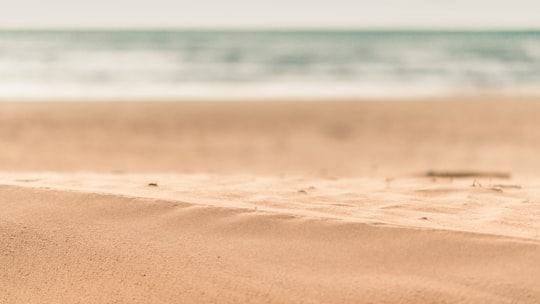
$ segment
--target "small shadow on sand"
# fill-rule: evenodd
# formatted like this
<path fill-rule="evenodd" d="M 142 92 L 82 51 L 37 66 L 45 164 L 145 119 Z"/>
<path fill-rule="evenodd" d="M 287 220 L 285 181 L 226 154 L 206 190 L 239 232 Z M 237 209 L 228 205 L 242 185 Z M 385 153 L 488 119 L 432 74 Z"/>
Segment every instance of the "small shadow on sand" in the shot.
<path fill-rule="evenodd" d="M 332 124 L 328 126 L 327 125 L 326 132 L 330 137 L 337 139 L 347 139 L 352 136 L 353 131 L 352 127 L 346 124 L 339 124 L 335 123 L 337 124 Z"/>

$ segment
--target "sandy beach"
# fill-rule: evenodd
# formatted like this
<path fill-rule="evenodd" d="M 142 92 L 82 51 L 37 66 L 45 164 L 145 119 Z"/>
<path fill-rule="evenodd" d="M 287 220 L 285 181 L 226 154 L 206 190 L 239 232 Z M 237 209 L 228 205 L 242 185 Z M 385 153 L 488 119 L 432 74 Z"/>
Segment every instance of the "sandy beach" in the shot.
<path fill-rule="evenodd" d="M 540 151 L 540 98 L 458 97 L 425 100 L 314 102 L 234 102 L 0 103 L 0 303 L 540 303 Z"/>

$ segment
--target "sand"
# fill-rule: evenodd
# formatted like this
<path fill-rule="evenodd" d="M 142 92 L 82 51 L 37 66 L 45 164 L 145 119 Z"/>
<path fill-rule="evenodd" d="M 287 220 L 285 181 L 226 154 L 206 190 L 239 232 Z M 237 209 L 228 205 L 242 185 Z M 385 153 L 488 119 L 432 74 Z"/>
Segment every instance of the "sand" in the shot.
<path fill-rule="evenodd" d="M 540 203 L 540 130 L 536 119 L 540 116 L 540 98 L 472 98 L 413 101 L 364 102 L 146 103 L 0 103 L 0 303 L 540 303 Z"/>

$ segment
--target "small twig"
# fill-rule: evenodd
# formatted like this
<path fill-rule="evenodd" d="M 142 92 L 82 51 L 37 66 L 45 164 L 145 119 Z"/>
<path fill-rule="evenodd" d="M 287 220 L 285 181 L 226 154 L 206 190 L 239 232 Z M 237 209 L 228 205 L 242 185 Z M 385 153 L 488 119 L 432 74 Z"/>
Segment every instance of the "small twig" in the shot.
<path fill-rule="evenodd" d="M 502 178 L 507 179 L 511 177 L 510 173 L 504 172 L 500 172 L 466 171 L 436 171 L 430 170 L 425 173 L 425 176 L 430 177 L 436 177 L 459 178 L 471 178 L 469 177 L 478 178 L 480 177 L 485 178 Z"/>
<path fill-rule="evenodd" d="M 478 179 L 474 179 L 472 185 L 470 186 L 475 187 L 479 186 L 477 187 L 482 187 L 482 184 L 481 183 L 476 180 Z"/>

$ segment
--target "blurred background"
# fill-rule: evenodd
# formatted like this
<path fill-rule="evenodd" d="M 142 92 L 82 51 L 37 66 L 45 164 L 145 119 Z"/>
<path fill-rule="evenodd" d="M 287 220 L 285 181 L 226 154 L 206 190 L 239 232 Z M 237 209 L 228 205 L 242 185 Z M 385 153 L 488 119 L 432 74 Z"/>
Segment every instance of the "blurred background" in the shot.
<path fill-rule="evenodd" d="M 51 0 L 44 2 L 22 0 L 5 2 L 0 13 L 0 102 L 0 135 L 0 170 L 141 172 L 147 171 L 248 173 L 269 174 L 295 173 L 331 176 L 390 176 L 423 172 L 431 169 L 502 171 L 512 173 L 535 174 L 540 171 L 537 120 L 540 110 L 540 34 L 540 1 L 464 0 L 451 1 L 403 0 L 360 1 L 356 0 L 277 0 L 273 1 L 249 0 L 213 1 L 127 0 Z M 49 103 L 26 103 L 18 101 L 53 101 Z M 150 101 L 135 104 L 128 101 Z"/>
<path fill-rule="evenodd" d="M 220 100 L 294 98 L 314 99 L 347 98 L 394 98 L 481 94 L 540 94 L 540 19 L 537 14 L 540 4 L 531 0 L 508 1 L 460 0 L 450 2 L 417 0 L 353 1 L 349 0 L 319 1 L 294 0 L 262 1 L 233 0 L 223 4 L 208 0 L 195 1 L 145 0 L 85 1 L 52 0 L 42 3 L 30 0 L 4 2 L 0 17 L 0 100 L 57 99 L 162 99 L 182 100 L 205 99 Z"/>

